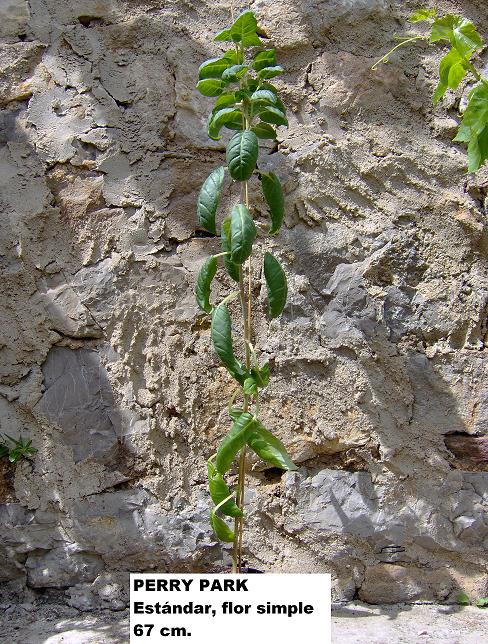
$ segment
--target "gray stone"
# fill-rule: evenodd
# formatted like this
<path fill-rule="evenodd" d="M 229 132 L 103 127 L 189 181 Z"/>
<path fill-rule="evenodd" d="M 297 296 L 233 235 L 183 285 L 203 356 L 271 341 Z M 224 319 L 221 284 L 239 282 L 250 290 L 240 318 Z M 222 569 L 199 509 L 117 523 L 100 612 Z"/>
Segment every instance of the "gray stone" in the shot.
<path fill-rule="evenodd" d="M 73 450 L 75 462 L 91 457 L 108 459 L 113 455 L 118 445 L 118 428 L 113 425 L 113 409 L 115 405 L 112 390 L 98 355 L 95 351 L 84 349 L 73 350 L 63 347 L 57 347 L 52 349 L 43 367 L 45 393 L 35 408 L 36 412 L 45 416 L 62 430 L 63 439 Z"/>
<path fill-rule="evenodd" d="M 29 6 L 27 0 L 3 0 L 0 6 L 0 37 L 17 36 L 21 34 L 25 34 L 25 32 L 30 15 L 29 10 Z"/>
<path fill-rule="evenodd" d="M 310 477 L 304 469 L 296 473 L 287 473 L 285 480 L 286 495 L 295 501 L 301 529 L 356 535 L 370 542 L 375 548 L 411 546 L 416 543 L 431 549 L 435 544 L 449 550 L 468 551 L 472 548 L 484 549 L 488 531 L 488 505 L 479 492 L 485 494 L 488 481 L 488 473 L 466 473 L 460 486 L 456 478 L 449 479 L 443 484 L 428 491 L 421 490 L 422 482 L 414 482 L 409 491 L 404 487 L 405 500 L 398 493 L 398 500 L 390 499 L 387 486 L 383 483 L 374 485 L 369 473 L 353 473 L 331 470 L 323 470 Z M 295 520 L 292 516 L 289 523 L 296 530 Z"/>
<path fill-rule="evenodd" d="M 451 591 L 455 588 L 455 584 L 446 570 L 429 570 L 386 564 L 380 564 L 367 569 L 365 578 L 358 595 L 362 601 L 373 604 L 389 604 L 419 602 L 437 602 L 446 600 Z"/>
<path fill-rule="evenodd" d="M 82 582 L 93 581 L 104 568 L 104 563 L 100 556 L 90 553 L 78 552 L 75 548 L 61 547 L 50 550 L 47 554 L 30 554 L 25 563 L 29 585 L 34 588 L 64 587 L 74 585 Z"/>

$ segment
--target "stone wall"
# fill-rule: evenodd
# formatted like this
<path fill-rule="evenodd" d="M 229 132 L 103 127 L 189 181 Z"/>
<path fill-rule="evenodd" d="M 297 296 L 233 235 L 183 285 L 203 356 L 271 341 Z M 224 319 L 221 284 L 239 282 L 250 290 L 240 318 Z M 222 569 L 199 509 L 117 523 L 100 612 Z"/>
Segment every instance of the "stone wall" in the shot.
<path fill-rule="evenodd" d="M 198 63 L 220 51 L 210 37 L 244 6 L 232 1 L 148 0 L 6 0 L 0 4 L 0 143 L 1 261 L 0 431 L 31 438 L 38 451 L 33 459 L 0 466 L 0 577 L 3 593 L 59 592 L 76 607 L 124 606 L 126 571 L 221 571 L 230 559 L 209 530 L 205 462 L 228 427 L 222 400 L 232 385 L 210 349 L 208 320 L 199 314 L 193 299 L 194 278 L 204 258 L 218 247 L 216 241 L 196 233 L 195 200 L 203 178 L 223 160 L 224 144 L 206 138 L 205 121 L 211 102 L 194 91 Z M 250 463 L 246 560 L 266 571 L 333 572 L 336 600 L 359 598 L 372 602 L 452 600 L 461 589 L 476 594 L 486 593 L 488 534 L 488 473 L 485 459 L 447 448 L 446 439 L 462 445 L 487 435 L 486 359 L 487 269 L 486 203 L 488 172 L 465 175 L 466 150 L 451 143 L 465 87 L 434 110 L 431 100 L 441 50 L 418 45 L 398 53 L 375 73 L 369 67 L 391 45 L 393 34 L 408 31 L 407 17 L 417 3 L 380 0 L 257 0 L 251 4 L 287 71 L 279 82 L 290 114 L 290 126 L 264 156 L 263 167 L 276 170 L 286 187 L 287 209 L 283 233 L 259 244 L 278 253 L 289 277 L 290 297 L 282 319 L 266 323 L 256 263 L 257 345 L 272 363 L 272 382 L 264 396 L 264 421 L 283 438 L 301 469 L 283 476 L 257 462 Z M 464 11 L 488 40 L 488 24 L 484 0 L 439 2 L 441 10 Z M 252 186 L 255 218 L 267 218 L 257 187 Z M 228 188 L 225 206 L 237 198 Z M 220 296 L 230 285 L 221 280 Z"/>

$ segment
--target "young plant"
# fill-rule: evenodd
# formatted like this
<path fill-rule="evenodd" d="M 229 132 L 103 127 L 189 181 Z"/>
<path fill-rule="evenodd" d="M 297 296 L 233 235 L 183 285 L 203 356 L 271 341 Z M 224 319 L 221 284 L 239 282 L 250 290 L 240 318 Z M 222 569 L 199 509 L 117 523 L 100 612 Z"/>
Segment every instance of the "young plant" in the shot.
<path fill-rule="evenodd" d="M 484 597 L 476 599 L 473 603 L 467 594 L 463 592 L 459 594 L 456 598 L 456 602 L 461 605 L 471 605 L 471 604 L 480 608 L 488 608 L 488 597 Z"/>
<path fill-rule="evenodd" d="M 28 458 L 38 451 L 32 446 L 32 441 L 31 439 L 24 441 L 21 436 L 19 439 L 15 439 L 4 433 L 5 438 L 10 442 L 10 445 L 5 442 L 0 442 L 0 457 L 8 457 L 10 462 L 15 463 L 23 457 Z"/>
<path fill-rule="evenodd" d="M 468 147 L 468 172 L 474 172 L 480 168 L 488 158 L 488 79 L 483 78 L 472 62 L 473 56 L 485 47 L 483 41 L 473 24 L 464 17 L 451 14 L 438 17 L 435 9 L 418 9 L 410 18 L 411 23 L 428 22 L 430 29 L 430 33 L 399 38 L 400 42 L 372 66 L 372 70 L 376 70 L 380 63 L 387 63 L 392 53 L 404 45 L 416 41 L 424 41 L 434 44 L 440 43 L 451 46 L 440 62 L 439 73 L 439 81 L 434 93 L 433 100 L 435 106 L 442 98 L 448 89 L 456 90 L 467 75 L 476 81 L 468 96 L 467 105 L 454 141 L 465 143 Z"/>
<path fill-rule="evenodd" d="M 197 88 L 204 96 L 217 98 L 207 124 L 209 138 L 219 140 L 222 127 L 235 131 L 226 148 L 226 165 L 213 170 L 203 184 L 198 198 L 197 209 L 199 224 L 211 234 L 220 236 L 222 252 L 207 259 L 199 272 L 195 292 L 198 306 L 211 317 L 211 338 L 216 354 L 237 385 L 227 404 L 232 426 L 207 464 L 210 496 L 214 504 L 210 519 L 214 532 L 221 541 L 233 543 L 233 572 L 241 572 L 246 453 L 247 447 L 272 466 L 286 470 L 296 469 L 281 441 L 263 426 L 258 417 L 260 390 L 268 385 L 270 374 L 269 363 L 260 364 L 253 342 L 253 252 L 258 230 L 251 213 L 249 198 L 249 181 L 258 179 L 269 210 L 270 222 L 267 235 L 278 234 L 284 215 L 284 198 L 279 178 L 274 173 L 258 171 L 259 139 L 276 139 L 275 126 L 287 126 L 286 111 L 276 87 L 268 81 L 284 71 L 276 62 L 275 50 L 263 46 L 255 15 L 250 11 L 244 11 L 230 27 L 218 33 L 213 40 L 229 44 L 229 48 L 221 56 L 205 61 L 200 67 Z M 267 287 L 269 318 L 276 318 L 281 314 L 287 299 L 287 283 L 285 273 L 277 259 L 267 251 L 263 259 L 263 272 Z M 239 202 L 223 220 L 217 232 L 216 215 L 224 182 L 227 176 L 241 189 Z M 239 287 L 216 305 L 211 303 L 211 286 L 221 259 L 224 270 Z M 227 303 L 239 297 L 242 319 L 240 325 L 233 325 Z M 224 478 L 238 459 L 238 484 L 232 492 Z M 243 361 L 234 352 L 233 331 L 241 337 Z M 223 517 L 234 518 L 233 530 Z"/>

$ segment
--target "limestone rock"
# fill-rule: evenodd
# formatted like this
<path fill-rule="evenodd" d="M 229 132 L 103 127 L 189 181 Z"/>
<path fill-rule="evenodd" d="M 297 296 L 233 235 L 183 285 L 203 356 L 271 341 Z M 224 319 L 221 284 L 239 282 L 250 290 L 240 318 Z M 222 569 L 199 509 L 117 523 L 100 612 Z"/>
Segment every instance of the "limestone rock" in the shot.
<path fill-rule="evenodd" d="M 44 367 L 44 381 L 45 391 L 35 410 L 44 415 L 62 429 L 63 438 L 73 450 L 75 462 L 91 457 L 110 459 L 118 444 L 117 438 L 118 429 L 114 422 L 118 422 L 113 411 L 114 404 L 113 393 L 96 352 L 84 349 L 75 351 L 61 346 L 52 349 Z"/>
<path fill-rule="evenodd" d="M 368 569 L 359 594 L 360 600 L 373 604 L 381 603 L 386 604 L 421 602 L 438 602 L 446 599 L 453 588 L 453 583 L 445 570 L 429 570 L 385 564 L 381 564 Z"/>

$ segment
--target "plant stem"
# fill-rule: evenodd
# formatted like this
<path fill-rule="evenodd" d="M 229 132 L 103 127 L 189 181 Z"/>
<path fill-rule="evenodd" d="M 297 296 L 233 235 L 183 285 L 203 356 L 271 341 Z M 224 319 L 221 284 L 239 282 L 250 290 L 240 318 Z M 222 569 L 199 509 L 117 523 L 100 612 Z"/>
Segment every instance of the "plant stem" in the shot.
<path fill-rule="evenodd" d="M 252 264 L 250 255 L 248 262 L 248 276 L 247 303 L 244 281 L 244 272 L 242 266 L 239 266 L 239 292 L 243 323 L 243 333 L 245 348 L 245 358 L 246 370 L 250 371 L 251 361 L 251 353 L 250 349 L 252 316 Z M 232 573 L 240 573 L 242 566 L 242 548 L 244 520 L 243 516 L 235 518 L 234 527 L 233 560 Z M 240 452 L 239 461 L 236 504 L 243 512 L 244 506 L 246 455 L 246 446 L 244 445 Z M 244 195 L 245 208 L 249 209 L 249 196 L 248 181 L 244 181 L 241 192 L 241 202 Z M 245 102 L 243 102 L 243 125 L 245 130 L 250 130 L 250 122 Z M 249 396 L 244 394 L 243 410 L 248 412 L 249 402 Z M 241 47 L 241 57 L 244 58 L 244 49 Z M 246 82 L 243 78 L 240 85 Z"/>
<path fill-rule="evenodd" d="M 381 63 L 388 63 L 389 57 L 393 52 L 411 42 L 418 40 L 427 40 L 427 36 L 420 35 L 419 36 L 415 36 L 404 40 L 394 47 L 378 60 L 374 64 L 371 68 L 374 72 Z"/>

